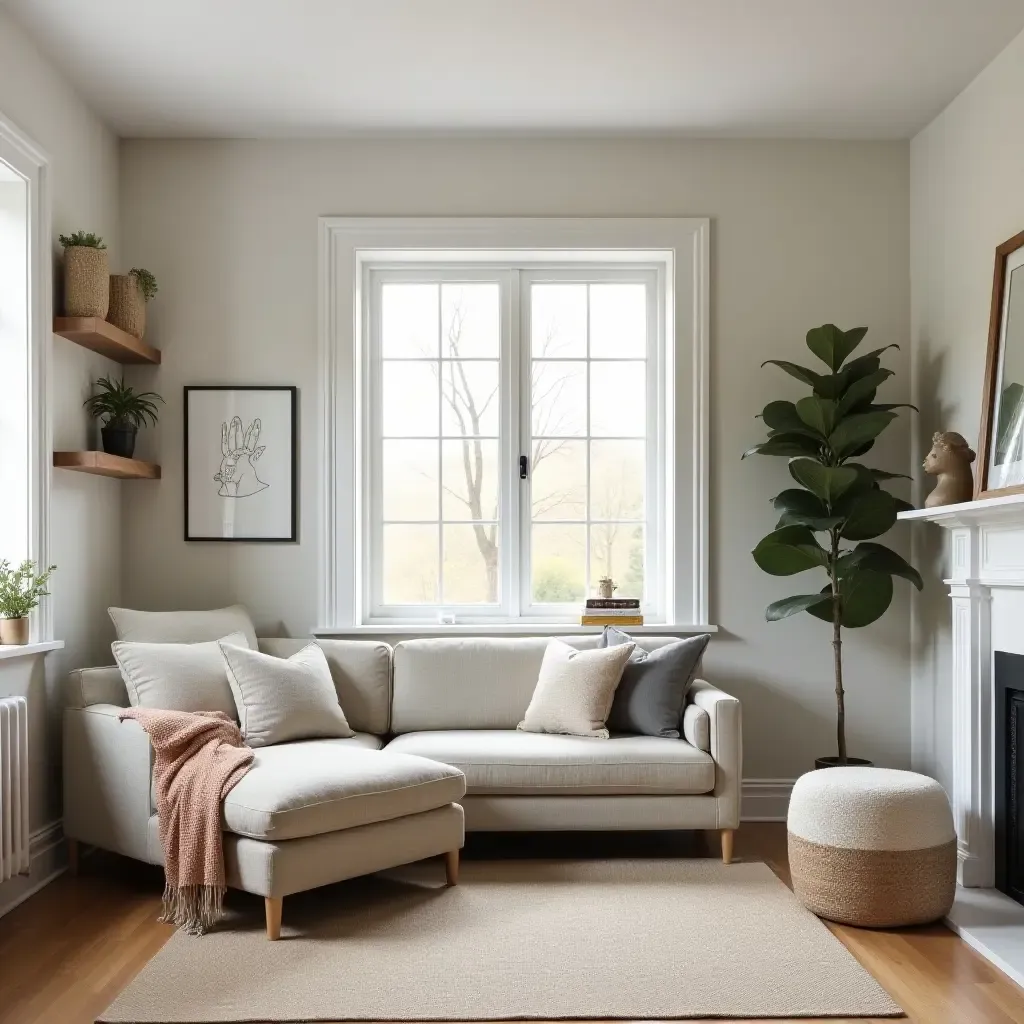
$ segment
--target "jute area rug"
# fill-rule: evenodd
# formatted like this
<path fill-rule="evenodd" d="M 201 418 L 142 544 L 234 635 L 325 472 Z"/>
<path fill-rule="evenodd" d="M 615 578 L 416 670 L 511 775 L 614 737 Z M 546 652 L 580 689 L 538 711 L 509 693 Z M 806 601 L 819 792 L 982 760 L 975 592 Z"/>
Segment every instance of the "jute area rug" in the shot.
<path fill-rule="evenodd" d="M 286 898 L 282 940 L 270 943 L 264 939 L 262 900 L 240 897 L 218 930 L 200 939 L 177 933 L 100 1018 L 103 1022 L 177 1022 L 434 1021 L 600 1018 L 648 1019 L 902 1016 L 902 1011 L 823 924 L 808 912 L 763 863 L 722 864 L 711 860 L 466 862 L 457 888 L 444 889 L 441 868 L 431 862 Z"/>

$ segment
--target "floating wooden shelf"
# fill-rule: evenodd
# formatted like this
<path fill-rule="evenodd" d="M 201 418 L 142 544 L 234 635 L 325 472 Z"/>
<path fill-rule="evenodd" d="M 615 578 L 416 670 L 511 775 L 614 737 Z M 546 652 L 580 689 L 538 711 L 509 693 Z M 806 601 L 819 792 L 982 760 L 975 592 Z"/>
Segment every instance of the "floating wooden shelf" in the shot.
<path fill-rule="evenodd" d="M 161 363 L 161 351 L 98 317 L 56 317 L 54 321 L 54 333 L 122 364 L 157 364 Z"/>
<path fill-rule="evenodd" d="M 160 479 L 162 470 L 159 465 L 135 459 L 130 459 L 108 454 L 101 451 L 58 451 L 53 453 L 53 465 L 58 468 L 121 479 Z"/>

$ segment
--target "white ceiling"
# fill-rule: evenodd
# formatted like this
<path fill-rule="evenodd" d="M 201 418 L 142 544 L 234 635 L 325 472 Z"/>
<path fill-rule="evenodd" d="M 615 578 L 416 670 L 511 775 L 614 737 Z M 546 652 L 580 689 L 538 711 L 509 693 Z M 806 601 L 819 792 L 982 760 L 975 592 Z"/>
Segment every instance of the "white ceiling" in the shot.
<path fill-rule="evenodd" d="M 928 122 L 1024 27 L 1024 0 L 87 0 L 6 0 L 9 9 L 113 127 L 125 136 L 267 136 L 330 135 L 369 131 L 603 132 L 626 131 L 735 136 L 894 138 L 910 136 Z"/>

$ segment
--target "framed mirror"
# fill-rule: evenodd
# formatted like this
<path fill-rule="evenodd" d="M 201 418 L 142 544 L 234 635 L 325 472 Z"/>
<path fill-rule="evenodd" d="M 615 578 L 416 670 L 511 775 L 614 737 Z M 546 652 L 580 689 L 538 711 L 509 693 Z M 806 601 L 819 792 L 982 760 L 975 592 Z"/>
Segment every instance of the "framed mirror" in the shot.
<path fill-rule="evenodd" d="M 975 498 L 1024 492 L 1024 231 L 996 247 L 988 348 L 985 373 L 979 448 L 981 458 L 975 486 Z"/>

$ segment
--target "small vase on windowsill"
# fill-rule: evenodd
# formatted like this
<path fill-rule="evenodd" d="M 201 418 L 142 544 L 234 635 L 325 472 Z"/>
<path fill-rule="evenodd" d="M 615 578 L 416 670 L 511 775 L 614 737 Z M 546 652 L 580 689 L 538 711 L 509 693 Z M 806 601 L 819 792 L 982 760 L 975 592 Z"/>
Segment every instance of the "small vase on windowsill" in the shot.
<path fill-rule="evenodd" d="M 27 616 L 13 618 L 0 618 L 0 645 L 27 645 L 29 641 L 29 620 Z"/>

